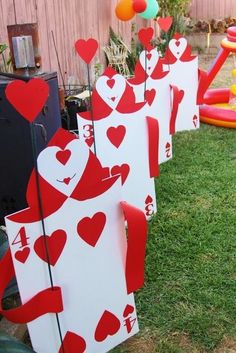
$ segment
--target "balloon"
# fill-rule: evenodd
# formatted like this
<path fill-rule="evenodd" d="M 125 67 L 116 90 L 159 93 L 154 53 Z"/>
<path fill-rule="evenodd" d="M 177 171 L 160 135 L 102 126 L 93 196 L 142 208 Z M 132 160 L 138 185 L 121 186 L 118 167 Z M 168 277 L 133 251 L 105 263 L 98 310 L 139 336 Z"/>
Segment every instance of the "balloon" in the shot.
<path fill-rule="evenodd" d="M 236 84 L 232 84 L 234 85 L 231 85 L 230 90 L 232 94 L 236 96 Z"/>
<path fill-rule="evenodd" d="M 156 0 L 146 0 L 147 4 L 147 7 L 145 11 L 139 14 L 142 18 L 146 19 L 150 19 L 155 18 L 159 10 L 159 6 Z"/>
<path fill-rule="evenodd" d="M 115 11 L 118 18 L 119 19 L 123 21 L 127 21 L 133 18 L 135 14 L 135 12 L 133 9 L 133 5 L 132 0 L 120 0 L 116 7 Z"/>
<path fill-rule="evenodd" d="M 140 13 L 145 11 L 147 7 L 147 4 L 145 0 L 133 0 L 133 9 L 136 13 Z"/>
<path fill-rule="evenodd" d="M 232 72 L 231 72 L 233 77 L 236 77 L 236 69 L 233 69 Z"/>

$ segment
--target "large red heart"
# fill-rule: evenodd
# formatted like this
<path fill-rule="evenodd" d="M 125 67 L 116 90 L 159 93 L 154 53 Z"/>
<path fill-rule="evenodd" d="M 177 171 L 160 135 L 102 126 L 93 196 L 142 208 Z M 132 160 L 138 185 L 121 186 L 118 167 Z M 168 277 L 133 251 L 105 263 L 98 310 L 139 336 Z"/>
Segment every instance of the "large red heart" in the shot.
<path fill-rule="evenodd" d="M 105 340 L 108 336 L 112 336 L 116 334 L 120 328 L 121 325 L 119 320 L 115 315 L 110 312 L 106 310 L 105 310 L 99 321 L 95 331 L 95 335 L 94 336 L 96 341 L 101 342 Z"/>
<path fill-rule="evenodd" d="M 82 59 L 88 64 L 91 62 L 95 55 L 98 48 L 98 44 L 97 40 L 93 39 L 94 38 L 89 38 L 87 41 L 83 39 L 80 39 L 76 41 L 75 46 L 77 52 Z"/>
<path fill-rule="evenodd" d="M 60 349 L 58 353 L 83 353 L 86 349 L 86 343 L 84 339 L 80 336 L 72 332 L 68 331 L 65 336 L 63 342 L 63 344 Z"/>
<path fill-rule="evenodd" d="M 56 157 L 59 162 L 64 165 L 66 164 L 69 159 L 71 155 L 71 151 L 69 150 L 61 150 L 63 151 L 59 151 L 56 153 Z"/>
<path fill-rule="evenodd" d="M 30 248 L 26 247 L 21 250 L 18 250 L 15 254 L 15 256 L 16 260 L 17 260 L 22 263 L 25 263 L 30 253 Z"/>
<path fill-rule="evenodd" d="M 158 19 L 157 22 L 159 25 L 162 31 L 163 30 L 164 32 L 168 32 L 168 31 L 170 28 L 172 24 L 173 20 L 173 18 L 169 16 L 170 17 L 160 18 Z"/>
<path fill-rule="evenodd" d="M 106 223 L 106 216 L 103 212 L 98 212 L 92 217 L 86 217 L 81 220 L 78 224 L 77 227 L 77 231 L 79 235 L 85 242 L 94 247 L 95 247 L 101 235 L 103 230 Z"/>
<path fill-rule="evenodd" d="M 145 28 L 141 29 L 138 33 L 138 36 L 140 41 L 143 45 L 145 47 L 149 47 L 154 34 L 154 29 L 150 27 L 149 28 Z"/>
<path fill-rule="evenodd" d="M 113 176 L 117 175 L 121 175 L 121 179 L 122 185 L 123 185 L 128 176 L 130 169 L 129 165 L 127 164 L 122 164 L 121 166 L 117 165 L 112 167 L 111 170 L 111 175 Z"/>
<path fill-rule="evenodd" d="M 38 115 L 42 110 L 48 98 L 49 94 L 49 87 L 47 83 L 42 79 L 38 78 L 33 78 L 29 82 L 25 82 L 20 80 L 16 80 L 8 84 L 7 89 L 6 87 L 5 93 L 7 98 L 11 104 L 16 110 L 19 113 L 27 120 L 32 123 Z"/>
<path fill-rule="evenodd" d="M 34 249 L 36 253 L 43 261 L 48 262 L 52 266 L 54 266 L 57 262 L 63 250 L 66 243 L 67 237 L 67 235 L 65 231 L 61 229 L 55 231 L 49 236 L 45 235 L 47 236 L 42 235 L 35 241 L 34 245 Z"/>
<path fill-rule="evenodd" d="M 151 106 L 151 104 L 152 104 L 155 97 L 156 93 L 155 89 L 150 89 L 152 90 L 146 90 L 145 93 L 145 99 L 149 106 Z"/>
<path fill-rule="evenodd" d="M 110 127 L 107 131 L 107 136 L 111 143 L 117 148 L 119 147 L 122 142 L 124 138 L 126 133 L 126 129 L 125 126 L 121 125 L 120 125 L 116 127 Z"/>

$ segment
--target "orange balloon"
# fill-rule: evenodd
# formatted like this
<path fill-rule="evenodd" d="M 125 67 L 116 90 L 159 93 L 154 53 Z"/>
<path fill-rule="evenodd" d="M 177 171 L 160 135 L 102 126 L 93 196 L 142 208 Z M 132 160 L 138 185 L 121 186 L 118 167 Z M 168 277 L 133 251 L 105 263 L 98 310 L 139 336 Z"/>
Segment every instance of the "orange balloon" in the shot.
<path fill-rule="evenodd" d="M 132 0 L 120 0 L 116 7 L 115 11 L 118 18 L 119 19 L 123 21 L 127 21 L 133 18 L 135 14 L 135 12 L 133 9 L 133 4 Z"/>

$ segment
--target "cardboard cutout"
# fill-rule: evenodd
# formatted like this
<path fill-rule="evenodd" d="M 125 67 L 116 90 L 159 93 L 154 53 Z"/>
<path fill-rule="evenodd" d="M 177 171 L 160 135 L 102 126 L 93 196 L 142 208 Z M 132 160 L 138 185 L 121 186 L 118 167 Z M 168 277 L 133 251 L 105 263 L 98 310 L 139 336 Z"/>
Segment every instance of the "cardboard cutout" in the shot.
<path fill-rule="evenodd" d="M 191 52 L 191 48 L 188 44 L 186 38 L 176 33 L 170 41 L 165 57 L 165 63 L 169 69 L 169 81 L 170 85 L 177 86 L 182 96 L 181 103 L 180 102 L 176 120 L 175 131 L 192 130 L 199 128 L 199 107 L 197 104 L 198 78 L 198 59 L 196 56 L 192 56 Z"/>
<path fill-rule="evenodd" d="M 153 177 L 158 175 L 158 169 L 157 156 L 152 153 L 158 149 L 158 128 L 157 124 L 153 129 L 149 129 L 151 115 L 147 116 L 147 109 L 152 103 L 155 97 L 155 92 L 146 91 L 146 101 L 136 102 L 135 95 L 132 88 L 123 76 L 119 75 L 115 70 L 108 68 L 104 73 L 97 81 L 96 86 L 92 94 L 92 111 L 78 114 L 78 121 L 79 135 L 97 155 L 102 164 L 110 167 L 110 175 L 121 175 L 122 185 L 122 198 L 126 201 L 145 211 L 148 218 L 156 212 L 156 200 Z M 146 203 L 147 198 L 152 199 L 151 203 Z M 152 146 L 149 145 L 152 140 Z"/>
<path fill-rule="evenodd" d="M 106 171 L 88 148 L 72 134 L 59 130 L 47 148 L 42 151 L 38 158 L 38 165 L 40 189 L 44 217 L 42 221 L 38 204 L 38 190 L 30 180 L 28 194 L 29 208 L 7 217 L 6 222 L 11 252 L 4 260 L 5 270 L 1 265 L 0 296 L 3 292 L 3 287 L 13 274 L 12 267 L 13 262 L 23 306 L 15 313 L 9 313 L 9 318 L 16 322 L 32 320 L 28 325 L 30 336 L 36 353 L 60 353 L 64 351 L 75 352 L 106 352 L 137 332 L 138 326 L 133 294 L 143 283 L 146 234 L 146 223 L 144 214 L 139 210 L 121 201 L 121 184 L 119 176 L 107 176 Z M 57 313 L 63 341 L 61 343 L 56 317 L 53 313 Z M 48 266 L 51 270 L 54 289 L 49 290 L 51 284 Z M 128 244 L 126 239 L 125 219 L 128 227 Z M 42 341 L 42 331 L 47 338 Z M 45 205 L 52 203 L 50 207 Z M 52 191 L 49 195 L 48 190 Z"/>

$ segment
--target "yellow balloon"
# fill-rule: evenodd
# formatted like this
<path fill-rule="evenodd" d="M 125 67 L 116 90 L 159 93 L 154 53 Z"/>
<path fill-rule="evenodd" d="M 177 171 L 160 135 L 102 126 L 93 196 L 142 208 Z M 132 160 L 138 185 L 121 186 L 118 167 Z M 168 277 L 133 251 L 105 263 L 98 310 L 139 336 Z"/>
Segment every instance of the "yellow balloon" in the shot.
<path fill-rule="evenodd" d="M 233 69 L 231 72 L 232 76 L 235 77 L 236 77 L 236 69 Z"/>
<path fill-rule="evenodd" d="M 234 85 L 231 85 L 230 89 L 231 93 L 235 95 L 236 97 L 236 84 L 232 84 Z"/>
<path fill-rule="evenodd" d="M 120 0 L 116 7 L 115 11 L 118 18 L 119 19 L 123 21 L 127 21 L 133 18 L 135 14 L 135 12 L 133 9 L 133 4 L 132 0 Z"/>

